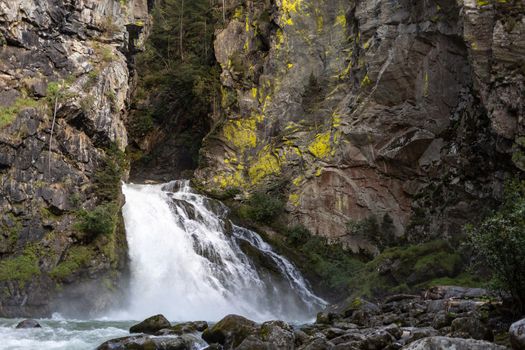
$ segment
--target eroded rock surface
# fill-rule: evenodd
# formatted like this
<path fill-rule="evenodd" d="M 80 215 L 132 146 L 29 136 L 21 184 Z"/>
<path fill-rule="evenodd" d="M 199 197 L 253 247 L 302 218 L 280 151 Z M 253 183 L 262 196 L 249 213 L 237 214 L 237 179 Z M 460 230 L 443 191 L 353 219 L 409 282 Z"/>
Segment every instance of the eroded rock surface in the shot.
<path fill-rule="evenodd" d="M 1 316 L 47 315 L 60 287 L 62 300 L 68 303 L 69 311 L 98 311 L 115 302 L 109 297 L 125 261 L 125 244 L 118 213 L 119 193 L 108 193 L 99 189 L 126 174 L 110 169 L 110 179 L 101 175 L 116 162 L 116 155 L 127 146 L 127 136 L 124 122 L 133 73 L 133 56 L 142 44 L 148 19 L 147 0 L 60 1 L 48 0 L 0 0 L 0 259 Z M 92 237 L 75 228 L 80 213 L 93 211 L 103 201 L 111 204 L 113 226 L 111 234 Z M 89 282 L 98 279 L 95 287 Z"/>
<path fill-rule="evenodd" d="M 213 131 L 205 140 L 197 181 L 204 189 L 213 192 L 235 188 L 246 193 L 284 183 L 290 222 L 301 223 L 315 233 L 345 242 L 354 250 L 377 251 L 378 241 L 353 235 L 346 223 L 375 216 L 379 224 L 389 226 L 383 240 L 391 242 L 405 236 L 417 241 L 423 236 L 460 234 L 462 225 L 501 197 L 503 180 L 523 166 L 522 151 L 524 89 L 523 54 L 525 47 L 523 1 L 398 1 L 394 7 L 390 1 L 342 1 L 285 0 L 252 2 L 239 0 L 227 2 L 232 16 L 215 40 L 215 55 L 222 69 L 223 115 Z"/>

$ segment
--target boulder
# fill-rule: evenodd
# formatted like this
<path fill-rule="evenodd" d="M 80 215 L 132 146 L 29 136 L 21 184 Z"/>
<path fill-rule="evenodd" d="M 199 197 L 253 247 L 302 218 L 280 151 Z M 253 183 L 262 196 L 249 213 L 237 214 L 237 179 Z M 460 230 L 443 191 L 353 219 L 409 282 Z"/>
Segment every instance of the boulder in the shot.
<path fill-rule="evenodd" d="M 404 344 L 408 344 L 420 339 L 439 335 L 439 332 L 435 329 L 431 327 L 424 327 L 420 328 L 414 327 L 406 327 L 402 329 L 403 333 L 402 338 Z"/>
<path fill-rule="evenodd" d="M 525 348 L 525 319 L 522 319 L 518 321 L 513 323 L 510 327 L 509 331 L 510 337 L 510 341 L 513 349 L 518 350 L 524 350 Z"/>
<path fill-rule="evenodd" d="M 494 338 L 493 334 L 489 327 L 477 317 L 460 317 L 453 320 L 451 326 L 453 336 L 457 337 L 478 339 L 479 340 L 483 340 L 492 341 Z"/>
<path fill-rule="evenodd" d="M 437 337 L 429 337 L 418 340 L 402 348 L 402 350 L 448 350 L 452 349 L 457 350 L 502 350 L 507 349 L 503 346 L 498 345 L 485 341 L 469 339 L 455 338 L 443 337 L 439 336 Z"/>
<path fill-rule="evenodd" d="M 294 346 L 295 340 L 295 335 L 294 331 L 292 327 L 286 323 L 282 321 L 270 321 L 262 324 L 259 331 L 259 338 L 268 344 L 269 348 L 275 350 L 292 350 L 296 347 Z"/>
<path fill-rule="evenodd" d="M 325 339 L 321 338 L 315 338 L 314 340 L 306 345 L 299 347 L 299 350 L 332 350 L 334 346 L 333 343 L 330 342 Z"/>
<path fill-rule="evenodd" d="M 193 350 L 198 342 L 197 338 L 186 335 L 179 337 L 153 337 L 146 335 L 140 335 L 136 336 L 132 336 L 114 339 L 107 341 L 98 347 L 96 350 L 171 350 Z"/>
<path fill-rule="evenodd" d="M 179 323 L 169 328 L 162 329 L 155 334 L 160 335 L 164 335 L 173 334 L 180 335 L 184 334 L 201 332 L 208 328 L 208 323 L 204 321 L 194 321 L 196 322 L 191 322 Z"/>
<path fill-rule="evenodd" d="M 41 326 L 36 320 L 32 319 L 27 319 L 18 323 L 16 327 L 18 329 L 37 328 L 41 328 Z"/>
<path fill-rule="evenodd" d="M 243 341 L 246 338 L 250 335 L 254 335 L 258 333 L 258 328 L 255 322 L 241 316 L 235 315 L 228 315 L 211 328 L 208 328 L 203 332 L 202 337 L 208 344 L 212 344 L 216 343 L 224 346 L 225 349 L 232 349 L 240 345 Z"/>
<path fill-rule="evenodd" d="M 134 325 L 130 328 L 130 333 L 136 333 L 155 334 L 163 329 L 170 328 L 171 326 L 170 322 L 162 315 L 159 314 L 148 318 L 138 324 Z"/>

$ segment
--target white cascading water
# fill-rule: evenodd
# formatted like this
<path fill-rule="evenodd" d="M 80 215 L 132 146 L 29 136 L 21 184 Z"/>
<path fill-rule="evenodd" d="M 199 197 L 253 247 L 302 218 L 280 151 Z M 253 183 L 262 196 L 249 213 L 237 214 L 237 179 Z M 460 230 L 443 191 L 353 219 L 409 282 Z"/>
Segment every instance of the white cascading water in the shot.
<path fill-rule="evenodd" d="M 156 185 L 144 185 L 124 184 L 123 189 L 126 201 L 123 211 L 129 248 L 131 271 L 129 305 L 123 317 L 141 319 L 160 312 L 172 320 L 181 321 L 204 319 L 211 321 L 218 320 L 228 314 L 239 314 L 258 321 L 276 319 L 298 322 L 311 320 L 317 311 L 325 305 L 324 301 L 314 295 L 301 275 L 289 261 L 276 253 L 255 232 L 233 225 L 226 220 L 227 209 L 222 203 L 193 192 L 188 181 L 174 181 L 166 184 Z M 246 251 L 254 258 L 249 258 Z"/>

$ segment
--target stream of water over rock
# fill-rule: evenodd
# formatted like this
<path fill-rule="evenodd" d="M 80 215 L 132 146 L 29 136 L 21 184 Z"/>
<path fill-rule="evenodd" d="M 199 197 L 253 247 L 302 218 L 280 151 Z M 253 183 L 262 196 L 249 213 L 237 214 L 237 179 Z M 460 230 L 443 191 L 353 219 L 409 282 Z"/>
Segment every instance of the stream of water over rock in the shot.
<path fill-rule="evenodd" d="M 228 314 L 239 314 L 257 321 L 278 319 L 300 324 L 310 321 L 325 304 L 323 300 L 315 296 L 307 283 L 292 263 L 278 254 L 255 232 L 232 224 L 227 218 L 229 210 L 222 203 L 197 193 L 191 189 L 188 181 L 173 181 L 165 184 L 149 185 L 124 184 L 122 188 L 126 201 L 123 211 L 129 250 L 130 266 L 130 281 L 124 309 L 112 311 L 98 320 L 66 320 L 57 315 L 53 319 L 41 320 L 42 328 L 16 330 L 15 326 L 21 319 L 0 319 L 0 349 L 13 350 L 33 349 L 48 350 L 92 350 L 106 340 L 128 335 L 129 325 L 160 312 L 173 322 L 197 320 L 217 321 Z"/>
<path fill-rule="evenodd" d="M 254 232 L 231 224 L 227 218 L 228 209 L 222 203 L 199 194 L 191 189 L 188 181 L 174 181 L 166 184 L 150 185 L 127 184 L 122 187 L 126 202 L 123 210 L 128 242 L 131 267 L 131 279 L 128 309 L 123 313 L 124 318 L 139 319 L 161 312 L 171 320 L 218 320 L 231 312 L 256 320 L 280 319 L 295 322 L 302 322 L 312 319 L 317 311 L 324 305 L 324 301 L 315 296 L 302 276 L 288 260 L 278 254 Z"/>

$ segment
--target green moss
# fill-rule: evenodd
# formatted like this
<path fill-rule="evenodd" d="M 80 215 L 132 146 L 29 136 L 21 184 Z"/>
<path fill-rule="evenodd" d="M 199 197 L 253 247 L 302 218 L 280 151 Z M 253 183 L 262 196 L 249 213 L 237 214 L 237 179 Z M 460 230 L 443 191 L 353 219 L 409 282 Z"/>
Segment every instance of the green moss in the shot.
<path fill-rule="evenodd" d="M 21 97 L 17 98 L 13 104 L 9 106 L 0 106 L 0 130 L 10 125 L 14 121 L 20 111 L 30 108 L 37 108 L 41 107 L 41 103 L 39 101 L 29 98 Z"/>
<path fill-rule="evenodd" d="M 120 193 L 120 182 L 125 171 L 128 167 L 128 160 L 124 152 L 118 149 L 117 145 L 113 145 L 105 150 L 106 153 L 98 167 L 94 177 L 95 192 L 100 202 L 113 202 L 117 200 Z"/>
<path fill-rule="evenodd" d="M 470 287 L 472 288 L 479 287 L 477 288 L 486 287 L 486 282 L 482 281 L 479 277 L 466 272 L 465 272 L 453 277 L 445 277 L 433 279 L 424 284 L 424 286 L 432 287 L 442 285 L 450 285 L 464 287 Z"/>
<path fill-rule="evenodd" d="M 10 213 L 5 214 L 0 222 L 0 230 L 4 235 L 7 244 L 7 247 L 14 247 L 18 239 L 19 234 L 23 227 L 22 223 L 20 218 Z M 5 237 L 6 233 L 8 237 Z"/>
<path fill-rule="evenodd" d="M 348 295 L 348 289 L 354 275 L 363 268 L 364 264 L 361 257 L 346 250 L 343 245 L 333 242 L 329 242 L 327 238 L 314 235 L 301 225 L 278 230 L 284 235 L 285 239 L 282 242 L 271 237 L 266 237 L 285 254 L 289 256 L 302 271 L 315 285 L 318 291 L 335 299 L 339 299 Z"/>
<path fill-rule="evenodd" d="M 33 246 L 27 246 L 24 251 L 20 255 L 0 261 L 0 281 L 15 281 L 28 282 L 35 276 L 40 275 L 39 261 L 36 250 Z"/>
<path fill-rule="evenodd" d="M 387 249 L 364 266 L 351 280 L 348 285 L 353 295 L 372 297 L 403 291 L 415 291 L 436 284 L 452 282 L 463 285 L 474 286 L 480 285 L 472 276 L 460 274 L 463 264 L 460 254 L 454 250 L 446 241 L 439 240 L 419 244 L 392 248 Z"/>
<path fill-rule="evenodd" d="M 433 254 L 427 255 L 419 258 L 414 266 L 414 272 L 424 272 L 433 269 L 440 269 L 444 272 L 449 275 L 453 275 L 456 270 L 458 265 L 461 263 L 461 259 L 459 255 L 455 253 L 442 252 L 438 252 Z"/>
<path fill-rule="evenodd" d="M 89 262 L 95 257 L 95 253 L 92 247 L 86 246 L 72 246 L 68 251 L 63 261 L 59 263 L 56 267 L 51 270 L 50 275 L 52 278 L 59 279 L 63 279 L 73 274 L 89 264 Z"/>

